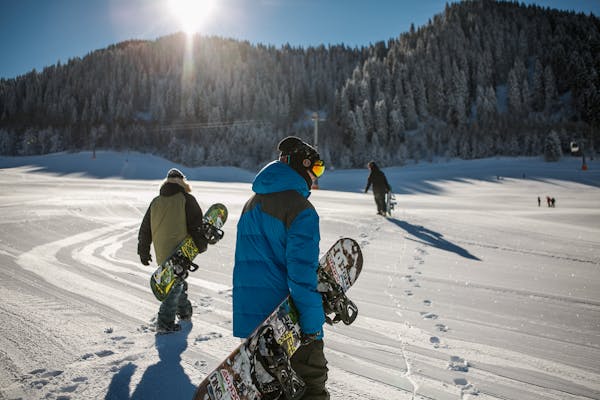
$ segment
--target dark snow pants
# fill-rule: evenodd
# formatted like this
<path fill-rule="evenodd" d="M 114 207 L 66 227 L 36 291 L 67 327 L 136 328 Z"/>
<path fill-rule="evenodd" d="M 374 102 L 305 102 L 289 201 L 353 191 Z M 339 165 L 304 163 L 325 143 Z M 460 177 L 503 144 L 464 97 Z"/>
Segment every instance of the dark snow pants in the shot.
<path fill-rule="evenodd" d="M 303 380 L 306 384 L 306 392 L 301 400 L 329 400 L 330 396 L 325 387 L 328 369 L 326 360 L 323 349 L 324 345 L 322 340 L 317 340 L 300 347 L 294 354 L 291 359 L 291 365 L 294 370 Z"/>
<path fill-rule="evenodd" d="M 386 211 L 386 193 L 384 192 L 374 192 L 374 197 L 377 208 L 379 214 L 385 215 Z"/>
<path fill-rule="evenodd" d="M 188 286 L 186 280 L 180 280 L 174 284 L 166 299 L 162 303 L 158 312 L 157 325 L 159 326 L 166 327 L 170 326 L 174 323 L 176 315 L 181 319 L 189 319 L 192 315 L 192 307 L 187 295 Z"/>

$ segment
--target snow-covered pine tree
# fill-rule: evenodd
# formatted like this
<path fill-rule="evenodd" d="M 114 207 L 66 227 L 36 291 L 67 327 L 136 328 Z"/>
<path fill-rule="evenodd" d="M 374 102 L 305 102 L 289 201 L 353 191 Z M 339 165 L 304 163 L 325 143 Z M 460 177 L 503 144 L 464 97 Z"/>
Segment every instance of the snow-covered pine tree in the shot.
<path fill-rule="evenodd" d="M 544 144 L 544 157 L 545 161 L 553 162 L 560 160 L 562 154 L 561 143 L 558 135 L 556 131 L 552 130 L 546 137 Z"/>

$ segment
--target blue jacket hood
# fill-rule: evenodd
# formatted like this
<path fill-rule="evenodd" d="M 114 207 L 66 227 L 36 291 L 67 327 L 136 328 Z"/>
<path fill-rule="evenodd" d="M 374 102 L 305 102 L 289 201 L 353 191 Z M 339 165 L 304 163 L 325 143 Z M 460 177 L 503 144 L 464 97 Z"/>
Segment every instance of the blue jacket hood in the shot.
<path fill-rule="evenodd" d="M 258 194 L 264 194 L 281 192 L 289 190 L 295 190 L 300 193 L 303 197 L 308 198 L 311 193 L 304 178 L 288 165 L 276 160 L 267 165 L 258 173 L 253 182 L 252 190 Z"/>

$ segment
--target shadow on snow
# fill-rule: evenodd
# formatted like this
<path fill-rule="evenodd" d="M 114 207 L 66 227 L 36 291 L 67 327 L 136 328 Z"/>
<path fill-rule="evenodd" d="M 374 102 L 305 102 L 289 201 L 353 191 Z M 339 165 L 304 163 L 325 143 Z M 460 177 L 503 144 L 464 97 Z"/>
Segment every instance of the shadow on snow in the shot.
<path fill-rule="evenodd" d="M 180 332 L 166 335 L 156 335 L 155 344 L 159 357 L 159 362 L 148 367 L 130 397 L 129 388 L 132 376 L 137 368 L 135 364 L 129 363 L 120 368 L 113 376 L 106 395 L 105 400 L 141 399 L 190 399 L 194 396 L 195 388 L 181 365 L 181 354 L 186 350 L 188 337 L 193 324 L 184 324 Z"/>
<path fill-rule="evenodd" d="M 458 255 L 471 260 L 481 261 L 482 260 L 473 255 L 467 250 L 444 239 L 442 234 L 431 230 L 419 225 L 415 225 L 393 218 L 388 218 L 388 220 L 401 228 L 411 235 L 418 239 L 419 242 L 445 251 L 452 252 Z"/>

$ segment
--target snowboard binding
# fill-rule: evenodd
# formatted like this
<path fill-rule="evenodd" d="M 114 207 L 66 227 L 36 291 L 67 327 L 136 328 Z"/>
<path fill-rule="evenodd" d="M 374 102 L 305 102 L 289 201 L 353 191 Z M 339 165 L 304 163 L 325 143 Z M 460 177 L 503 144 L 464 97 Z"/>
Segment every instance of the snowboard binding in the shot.
<path fill-rule="evenodd" d="M 304 395 L 306 388 L 305 384 L 292 368 L 287 354 L 283 348 L 277 343 L 272 326 L 266 325 L 259 330 L 252 341 L 249 343 L 248 347 L 252 355 L 251 360 L 252 367 L 251 372 L 253 382 L 262 395 L 262 399 L 271 400 L 281 399 L 281 396 L 287 400 L 295 400 L 299 399 Z M 265 377 L 265 374 L 260 372 L 265 372 L 270 377 Z M 264 371 L 257 371 L 258 368 Z"/>
<path fill-rule="evenodd" d="M 188 276 L 190 271 L 193 272 L 197 270 L 199 266 L 191 261 L 187 258 L 181 254 L 177 253 L 172 257 L 173 267 L 173 272 L 180 278 L 185 280 Z"/>
<path fill-rule="evenodd" d="M 179 250 L 171 258 L 173 267 L 173 271 L 180 279 L 186 279 L 190 273 L 195 271 L 200 267 L 194 263 Z M 203 222 L 202 229 L 205 238 L 209 244 L 215 244 L 224 237 L 224 233 L 222 230 L 207 222 Z"/>
<path fill-rule="evenodd" d="M 223 238 L 224 234 L 224 232 L 220 229 L 213 225 L 207 222 L 204 222 L 202 226 L 205 238 L 209 244 L 213 245 Z"/>
<path fill-rule="evenodd" d="M 335 280 L 325 273 L 319 273 L 319 285 L 317 290 L 322 293 L 326 322 L 331 325 L 332 325 L 341 321 L 346 325 L 352 324 L 358 315 L 358 308 L 345 294 L 341 287 Z M 333 319 L 328 315 L 334 314 Z"/>

